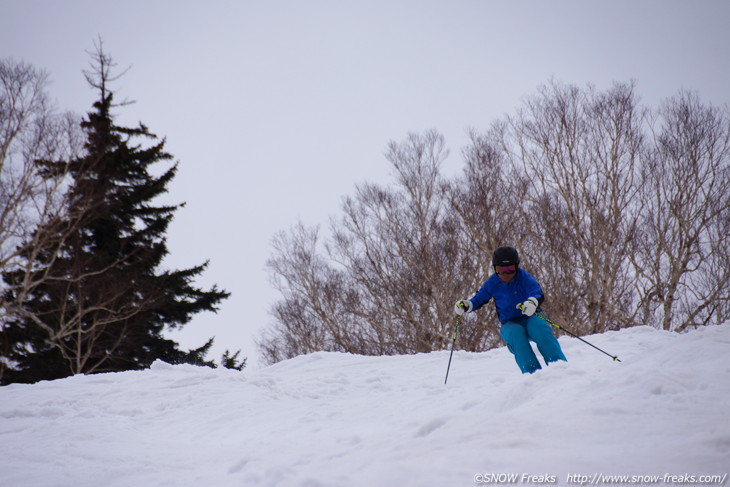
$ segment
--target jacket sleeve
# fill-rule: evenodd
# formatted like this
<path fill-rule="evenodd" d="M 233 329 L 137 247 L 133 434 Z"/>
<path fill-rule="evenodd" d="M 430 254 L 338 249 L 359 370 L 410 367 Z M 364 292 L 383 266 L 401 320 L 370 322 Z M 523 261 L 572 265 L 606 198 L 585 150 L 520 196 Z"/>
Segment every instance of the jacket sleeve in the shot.
<path fill-rule="evenodd" d="M 490 300 L 493 296 L 491 292 L 490 293 L 489 278 L 481 287 L 477 292 L 470 300 L 473 306 L 472 311 L 475 311 L 480 308 Z"/>
<path fill-rule="evenodd" d="M 527 295 L 525 299 L 532 297 L 536 298 L 538 302 L 538 307 L 541 306 L 544 300 L 544 295 L 540 285 L 534 277 L 530 274 L 526 272 L 526 291 Z"/>

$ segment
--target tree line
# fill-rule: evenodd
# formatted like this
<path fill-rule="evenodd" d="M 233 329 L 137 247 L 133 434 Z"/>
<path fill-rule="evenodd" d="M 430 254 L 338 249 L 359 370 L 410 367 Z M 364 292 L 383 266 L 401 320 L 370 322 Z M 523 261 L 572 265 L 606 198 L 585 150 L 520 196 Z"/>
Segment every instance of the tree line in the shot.
<path fill-rule="evenodd" d="M 270 309 L 274 322 L 258 342 L 264 361 L 271 363 L 318 350 L 374 355 L 427 352 L 444 348 L 453 325 L 453 302 L 474 293 L 491 272 L 491 251 L 503 244 L 520 249 L 524 266 L 541 281 L 546 297 L 544 312 L 579 335 L 642 325 L 673 331 L 723 322 L 730 318 L 730 110 L 702 102 L 696 93 L 682 90 L 653 110 L 639 104 L 635 82 L 618 82 L 604 90 L 550 82 L 541 87 L 512 114 L 499 119 L 484 131 L 472 130 L 462 153 L 464 165 L 461 175 L 446 179 L 439 169 L 449 153 L 443 136 L 433 129 L 389 144 L 385 156 L 394 169 L 395 179 L 388 186 L 364 183 L 343 200 L 340 214 L 333 216 L 326 236 L 321 229 L 301 223 L 274 236 L 268 270 L 281 297 Z M 460 328 L 458 347 L 479 352 L 500 345 L 493 309 L 478 316 L 469 315 Z"/>
<path fill-rule="evenodd" d="M 112 111 L 125 103 L 116 103 L 110 85 L 117 78 L 111 71 L 115 65 L 99 43 L 92 57 L 92 68 L 85 77 L 99 97 L 85 117 L 55 111 L 47 94 L 48 74 L 26 63 L 0 59 L 0 307 L 0 384 L 54 379 L 76 374 L 142 369 L 158 359 L 173 363 L 187 363 L 217 367 L 206 355 L 214 339 L 193 350 L 183 350 L 163 332 L 185 326 L 198 312 L 213 311 L 230 294 L 214 286 L 208 290 L 195 287 L 194 280 L 207 268 L 207 263 L 181 270 L 166 270 L 162 262 L 168 253 L 165 233 L 180 205 L 157 205 L 155 199 L 165 193 L 178 168 L 164 148 L 165 143 L 142 124 L 132 128 L 116 125 Z M 226 350 L 220 365 L 241 370 L 246 362 Z"/>

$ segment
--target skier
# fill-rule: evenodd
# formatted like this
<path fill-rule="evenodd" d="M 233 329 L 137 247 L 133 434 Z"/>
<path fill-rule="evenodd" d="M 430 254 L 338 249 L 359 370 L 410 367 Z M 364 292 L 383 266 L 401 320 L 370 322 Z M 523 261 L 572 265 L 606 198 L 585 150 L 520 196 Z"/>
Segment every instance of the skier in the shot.
<path fill-rule="evenodd" d="M 560 360 L 567 361 L 558 341 L 555 337 L 549 324 L 544 320 L 535 315 L 544 299 L 540 285 L 535 278 L 524 269 L 519 268 L 520 260 L 518 251 L 514 247 L 502 246 L 494 251 L 492 259 L 495 274 L 491 275 L 472 298 L 456 301 L 455 312 L 460 315 L 477 310 L 491 299 L 493 299 L 501 323 L 500 336 L 513 354 L 522 373 L 532 373 L 542 368 L 529 341 L 534 341 L 547 364 Z"/>

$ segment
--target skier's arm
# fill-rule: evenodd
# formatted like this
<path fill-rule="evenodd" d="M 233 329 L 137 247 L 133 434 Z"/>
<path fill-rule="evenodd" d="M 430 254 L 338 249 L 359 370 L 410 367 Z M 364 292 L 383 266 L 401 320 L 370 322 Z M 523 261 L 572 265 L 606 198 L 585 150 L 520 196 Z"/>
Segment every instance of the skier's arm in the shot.
<path fill-rule="evenodd" d="M 522 310 L 522 314 L 528 316 L 532 316 L 540 306 L 544 300 L 544 296 L 541 287 L 535 278 L 525 271 L 526 294 L 526 298 L 523 302 L 518 304 L 517 308 Z"/>
<path fill-rule="evenodd" d="M 527 294 L 526 298 L 534 298 L 537 302 L 538 307 L 542 304 L 544 300 L 544 296 L 541 287 L 535 278 L 527 272 L 526 278 L 527 288 Z"/>
<path fill-rule="evenodd" d="M 472 298 L 460 300 L 455 304 L 455 313 L 458 315 L 462 315 L 477 310 L 492 298 L 492 295 L 487 288 L 487 283 L 485 282 L 476 294 Z"/>
<path fill-rule="evenodd" d="M 488 285 L 489 281 L 486 281 L 477 292 L 470 300 L 472 303 L 472 311 L 475 311 L 480 308 L 490 300 L 493 296 L 489 289 Z"/>

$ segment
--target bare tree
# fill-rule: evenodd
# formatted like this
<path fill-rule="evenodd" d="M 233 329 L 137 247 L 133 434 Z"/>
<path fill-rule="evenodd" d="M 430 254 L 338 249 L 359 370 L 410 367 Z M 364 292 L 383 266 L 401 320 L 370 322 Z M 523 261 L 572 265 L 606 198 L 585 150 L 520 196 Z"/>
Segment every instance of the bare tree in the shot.
<path fill-rule="evenodd" d="M 441 188 L 440 165 L 448 154 L 443 137 L 433 130 L 422 135 L 410 134 L 403 143 L 390 142 L 386 156 L 394 169 L 397 184 L 394 190 L 368 184 L 358 187 L 357 198 L 347 198 L 344 207 L 344 215 L 334 230 L 334 243 L 330 249 L 335 261 L 347 268 L 366 304 L 359 311 L 373 328 L 377 328 L 388 353 L 421 352 L 441 348 L 451 313 L 448 298 L 454 294 L 449 285 L 455 276 L 445 269 L 453 268 L 458 255 L 447 236 L 456 230 L 446 218 L 446 200 Z"/>
<path fill-rule="evenodd" d="M 464 285 L 460 291 L 462 298 L 474 294 L 493 271 L 491 260 L 493 251 L 499 246 L 512 245 L 523 251 L 522 226 L 526 224 L 522 219 L 520 196 L 526 183 L 509 162 L 504 149 L 505 130 L 509 127 L 503 122 L 495 122 L 489 131 L 482 135 L 470 130 L 470 143 L 462 150 L 465 166 L 463 174 L 448 183 L 448 196 L 452 217 L 458 225 L 454 241 L 458 245 L 457 250 L 464 262 L 459 269 Z M 463 319 L 459 342 L 462 347 L 471 350 L 482 350 L 491 348 L 499 342 L 499 327 L 495 310 L 490 305 L 478 316 L 467 315 Z"/>
<path fill-rule="evenodd" d="M 502 143 L 505 127 L 504 123 L 495 123 L 492 129 L 485 135 L 480 135 L 472 130 L 470 134 L 470 144 L 463 149 L 465 168 L 463 175 L 451 182 L 449 189 L 449 199 L 452 209 L 461 219 L 463 232 L 466 238 L 464 251 L 473 257 L 472 268 L 478 280 L 473 284 L 480 284 L 486 274 L 491 272 L 491 255 L 494 249 L 503 244 L 516 242 L 520 233 L 516 209 L 520 206 L 518 198 L 521 193 L 519 176 L 514 172 L 505 155 Z"/>
<path fill-rule="evenodd" d="M 79 125 L 80 117 L 69 112 L 59 114 L 54 109 L 47 96 L 48 77 L 46 73 L 26 63 L 3 58 L 0 62 L 0 275 L 27 267 L 27 262 L 22 256 L 26 245 L 35 245 L 37 249 L 49 236 L 34 232 L 38 226 L 52 225 L 67 208 L 63 198 L 64 188 L 67 182 L 67 168 L 62 162 L 54 166 L 53 161 L 67 160 L 82 152 L 83 139 Z M 0 280 L 0 335 L 4 336 L 7 321 L 18 310 L 7 298 L 7 285 Z M 9 340 L 1 339 L 0 344 L 0 380 L 9 364 L 7 359 L 12 346 Z M 46 170 L 52 168 L 53 174 L 43 172 L 39 163 L 43 159 Z"/>
<path fill-rule="evenodd" d="M 605 91 L 551 83 L 541 87 L 515 116 L 494 123 L 483 135 L 472 130 L 469 144 L 463 150 L 465 172 L 448 182 L 441 178 L 438 167 L 447 155 L 443 138 L 433 131 L 388 145 L 387 157 L 395 170 L 396 184 L 386 187 L 373 184 L 358 185 L 354 196 L 344 199 L 342 216 L 332 222 L 332 238 L 322 243 L 317 230 L 300 226 L 276 237 L 270 269 L 284 298 L 274 309 L 276 324 L 260 345 L 269 363 L 316 350 L 336 350 L 367 354 L 417 353 L 442 348 L 451 326 L 454 301 L 475 291 L 492 272 L 491 253 L 499 245 L 513 245 L 521 251 L 524 265 L 541 283 L 546 296 L 545 311 L 580 335 L 642 324 L 680 331 L 688 326 L 722 322 L 730 318 L 730 251 L 727 236 L 730 232 L 730 117 L 728 111 L 702 105 L 695 95 L 683 93 L 664 104 L 656 121 L 638 103 L 634 83 L 616 83 Z M 499 344 L 495 312 L 489 307 L 486 315 L 465 317 L 458 345 L 469 350 L 486 350 Z"/>
<path fill-rule="evenodd" d="M 47 93 L 48 75 L 28 64 L 9 60 L 0 60 L 0 272 L 18 265 L 20 244 L 29 239 L 34 228 L 54 218 L 63 206 L 61 201 L 66 175 L 65 167 L 57 167 L 55 177 L 42 174 L 37 161 L 67 160 L 79 154 L 82 149 L 82 136 L 79 126 L 80 118 L 70 113 L 57 114 L 49 101 Z"/>
<path fill-rule="evenodd" d="M 346 295 L 337 284 L 339 277 L 320 254 L 319 229 L 311 229 L 299 224 L 288 232 L 280 232 L 273 239 L 274 254 L 267 263 L 273 285 L 281 292 L 283 299 L 274 305 L 271 312 L 275 319 L 275 327 L 266 331 L 257 343 L 266 363 L 273 363 L 302 354 L 320 350 L 326 351 L 345 350 L 350 351 L 341 338 L 339 316 L 345 309 Z"/>
<path fill-rule="evenodd" d="M 688 326 L 722 322 L 730 318 L 730 264 L 728 244 L 730 213 L 730 114 L 727 109 L 703 105 L 695 93 L 681 92 L 663 105 L 655 122 L 654 144 L 649 149 L 642 183 L 641 240 L 633 259 L 638 275 L 637 286 L 642 297 L 642 321 L 667 330 L 682 330 Z"/>
<path fill-rule="evenodd" d="M 397 185 L 387 188 L 372 184 L 357 186 L 356 195 L 345 199 L 342 218 L 333 220 L 331 240 L 323 244 L 326 255 L 317 252 L 317 231 L 298 226 L 289 235 L 281 234 L 274 241 L 275 255 L 268 263 L 283 298 L 273 310 L 277 325 L 259 345 L 269 361 L 315 350 L 336 350 L 367 354 L 387 354 L 424 352 L 443 348 L 453 323 L 453 304 L 463 293 L 465 263 L 458 243 L 459 225 L 449 212 L 448 198 L 440 174 L 440 166 L 448 153 L 442 136 L 433 130 L 421 135 L 411 134 L 402 143 L 390 143 L 386 155 L 394 170 Z"/>
<path fill-rule="evenodd" d="M 643 141 L 641 126 L 644 115 L 638 107 L 633 84 L 616 84 L 604 93 L 592 87 L 584 90 L 574 86 L 561 86 L 554 82 L 541 88 L 538 95 L 528 100 L 525 108 L 511 122 L 515 150 L 511 155 L 515 166 L 521 168 L 533 185 L 523 193 L 526 203 L 523 230 L 546 286 L 558 295 L 548 302 L 553 312 L 568 319 L 582 332 L 593 333 L 630 325 L 634 300 L 630 261 L 636 227 L 634 212 L 639 209 L 637 180 Z"/>

